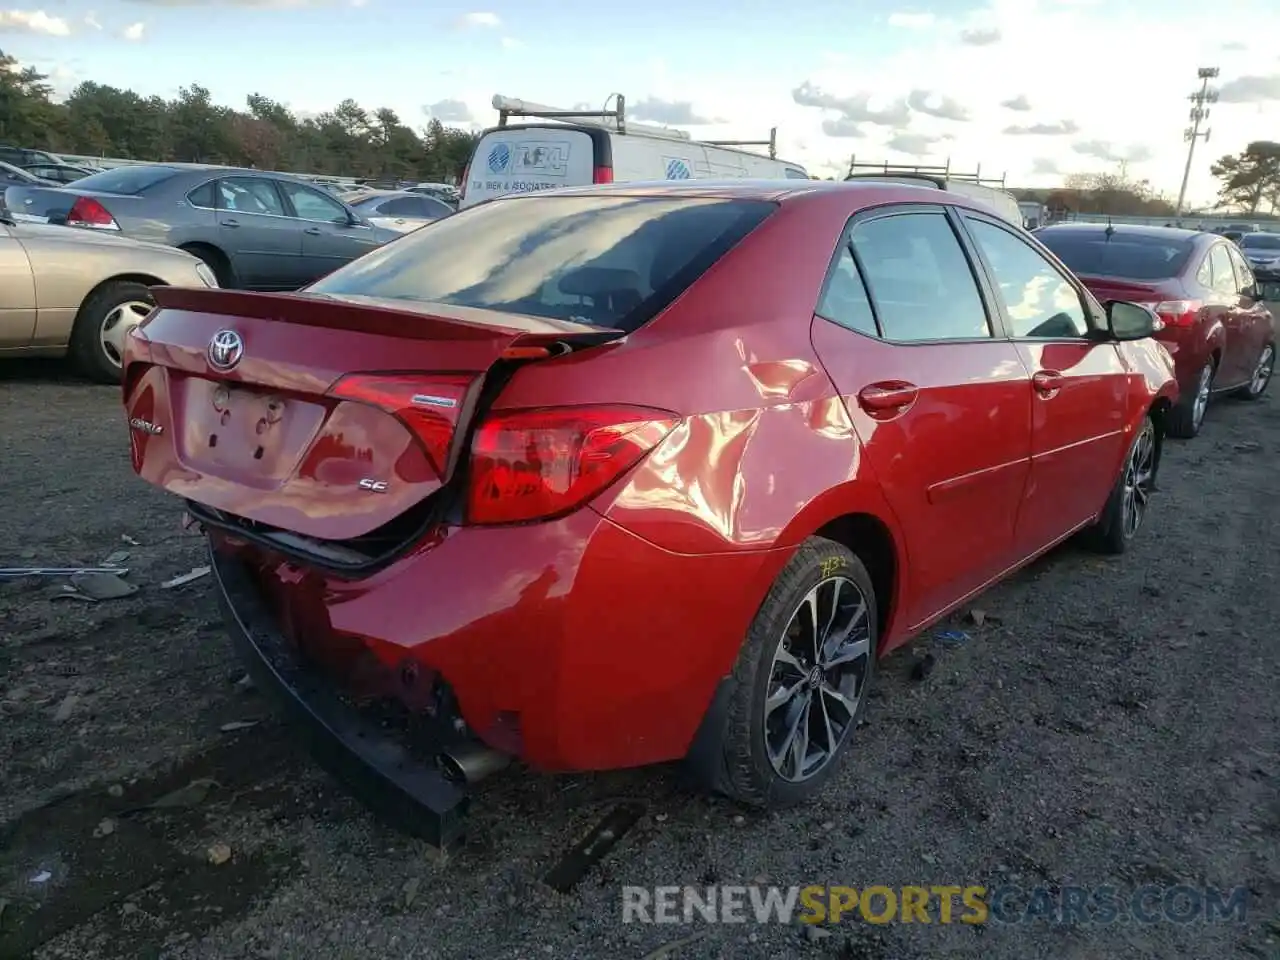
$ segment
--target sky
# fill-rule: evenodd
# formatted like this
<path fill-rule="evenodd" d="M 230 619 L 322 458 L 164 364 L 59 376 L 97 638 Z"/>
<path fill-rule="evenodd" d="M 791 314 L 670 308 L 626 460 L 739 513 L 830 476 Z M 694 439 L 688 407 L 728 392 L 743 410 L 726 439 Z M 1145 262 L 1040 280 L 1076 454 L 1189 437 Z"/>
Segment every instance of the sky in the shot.
<path fill-rule="evenodd" d="M 247 93 L 260 92 L 308 115 L 324 111 L 349 96 L 368 108 L 390 106 L 412 127 L 431 119 L 478 129 L 495 122 L 494 93 L 565 108 L 602 105 L 612 92 L 624 93 L 632 119 L 681 125 L 700 139 L 763 139 L 777 125 L 780 155 L 821 176 L 842 175 L 850 161 L 945 165 L 961 172 L 1006 177 L 1009 186 L 1054 186 L 1068 173 L 1124 173 L 1176 198 L 1187 157 L 1188 95 L 1199 88 L 1198 67 L 1219 67 L 1208 142 L 1198 142 L 1187 198 L 1190 204 L 1209 203 L 1217 193 L 1209 162 L 1257 139 L 1280 139 L 1280 6 L 1273 0 L 1235 0 L 1210 6 L 1190 0 L 991 0 L 740 0 L 723 6 L 707 0 L 650 0 L 638 7 L 571 0 L 483 0 L 484 6 L 404 0 L 52 0 L 10 9 L 0 0 L 0 49 L 48 74 L 62 96 L 84 79 L 168 97 L 192 82 L 207 87 L 216 101 L 242 108 Z"/>

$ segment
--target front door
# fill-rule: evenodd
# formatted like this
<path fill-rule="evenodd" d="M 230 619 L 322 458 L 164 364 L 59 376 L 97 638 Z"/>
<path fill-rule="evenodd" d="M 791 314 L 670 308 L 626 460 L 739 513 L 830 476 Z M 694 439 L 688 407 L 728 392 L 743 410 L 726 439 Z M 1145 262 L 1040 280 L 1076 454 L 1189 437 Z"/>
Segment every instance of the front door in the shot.
<path fill-rule="evenodd" d="M 1250 332 L 1247 311 L 1242 309 L 1239 281 L 1230 255 L 1228 242 L 1219 242 L 1212 247 L 1208 257 L 1212 273 L 1212 308 L 1220 318 L 1224 329 L 1223 351 L 1215 379 L 1215 389 L 1237 386 L 1249 379 L 1253 365 L 1254 353 L 1248 342 Z"/>
<path fill-rule="evenodd" d="M 964 220 L 998 293 L 1006 330 L 1031 379 L 1032 431 L 1030 475 L 1017 517 L 1016 542 L 1021 558 L 1040 551 L 1101 512 L 1116 479 L 1129 439 L 1125 432 L 1129 372 L 1115 343 L 1097 341 L 1091 334 L 1102 318 L 1094 316 L 1092 299 L 1030 241 L 995 219 L 966 213 Z"/>
<path fill-rule="evenodd" d="M 362 222 L 353 220 L 345 206 L 320 191 L 299 183 L 281 180 L 279 184 L 289 202 L 295 225 L 300 227 L 304 269 L 298 285 L 312 282 L 378 246 L 373 229 Z"/>
<path fill-rule="evenodd" d="M 863 446 L 864 454 L 893 511 L 907 544 L 906 618 L 913 629 L 1000 574 L 1011 562 L 1016 507 L 1025 484 L 1031 441 L 1030 379 L 1012 344 L 995 336 L 974 272 L 945 209 L 936 206 L 904 205 L 877 209 L 852 221 L 831 270 L 812 330 L 813 345 L 845 403 Z"/>

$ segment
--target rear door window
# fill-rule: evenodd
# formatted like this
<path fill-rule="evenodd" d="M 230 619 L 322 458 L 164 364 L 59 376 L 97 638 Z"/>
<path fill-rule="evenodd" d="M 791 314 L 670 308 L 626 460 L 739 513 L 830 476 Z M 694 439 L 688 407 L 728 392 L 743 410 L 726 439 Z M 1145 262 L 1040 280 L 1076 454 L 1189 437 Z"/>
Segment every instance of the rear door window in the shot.
<path fill-rule="evenodd" d="M 270 180 L 251 177 L 231 177 L 218 181 L 217 190 L 218 209 L 238 213 L 279 216 L 285 216 L 284 206 L 274 185 Z"/>
<path fill-rule="evenodd" d="M 877 315 L 883 338 L 898 341 L 923 341 L 988 338 L 992 335 L 986 311 L 970 264 L 946 215 L 941 212 L 895 214 L 857 223 L 850 237 Z"/>
<path fill-rule="evenodd" d="M 1237 289 L 1241 292 L 1253 289 L 1255 282 L 1255 276 L 1245 257 L 1237 249 L 1229 249 L 1228 253 L 1235 268 L 1237 280 Z"/>
<path fill-rule="evenodd" d="M 585 197 L 521 197 L 477 206 L 439 220 L 430 230 L 416 231 L 343 267 L 307 289 L 320 293 L 432 302 L 559 319 L 632 330 L 654 316 L 776 209 L 770 202 L 693 198 L 671 199 L 598 195 Z"/>
<path fill-rule="evenodd" d="M 816 313 L 820 316 L 848 329 L 871 336 L 878 336 L 878 331 L 874 314 L 867 291 L 848 242 L 843 242 L 835 265 L 825 285 Z"/>

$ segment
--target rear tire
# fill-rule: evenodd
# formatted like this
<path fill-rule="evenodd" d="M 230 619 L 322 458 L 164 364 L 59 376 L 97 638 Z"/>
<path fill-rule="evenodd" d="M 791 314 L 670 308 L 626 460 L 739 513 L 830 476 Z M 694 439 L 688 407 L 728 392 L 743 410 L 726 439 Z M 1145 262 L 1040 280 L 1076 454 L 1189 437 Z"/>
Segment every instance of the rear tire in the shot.
<path fill-rule="evenodd" d="M 1266 393 L 1273 374 L 1276 357 L 1276 347 L 1274 343 L 1266 343 L 1263 348 L 1255 365 L 1250 383 L 1235 392 L 1234 396 L 1240 399 L 1248 401 L 1255 401 L 1259 399 Z"/>
<path fill-rule="evenodd" d="M 1102 553 L 1116 555 L 1125 553 L 1140 529 L 1147 513 L 1150 495 L 1154 491 L 1160 456 L 1160 442 L 1158 432 L 1153 419 L 1148 415 L 1144 420 L 1127 453 L 1115 484 L 1097 524 L 1089 532 L 1090 546 Z"/>
<path fill-rule="evenodd" d="M 121 381 L 124 349 L 130 331 L 139 324 L 156 304 L 147 286 L 133 281 L 111 281 L 99 287 L 82 303 L 72 330 L 69 353 L 74 364 L 83 374 L 100 383 L 117 384 Z"/>
<path fill-rule="evenodd" d="M 1198 373 L 1194 389 L 1179 397 L 1179 402 L 1172 410 L 1168 419 L 1168 432 L 1170 436 L 1181 439 L 1192 439 L 1198 435 L 1206 415 L 1216 372 L 1216 364 L 1211 357 Z"/>
<path fill-rule="evenodd" d="M 846 547 L 824 538 L 811 537 L 802 544 L 778 576 L 753 621 L 732 672 L 722 686 L 686 761 L 691 773 L 705 787 L 752 806 L 775 809 L 794 805 L 812 798 L 835 772 L 863 715 L 874 676 L 879 636 L 874 587 L 863 562 Z"/>

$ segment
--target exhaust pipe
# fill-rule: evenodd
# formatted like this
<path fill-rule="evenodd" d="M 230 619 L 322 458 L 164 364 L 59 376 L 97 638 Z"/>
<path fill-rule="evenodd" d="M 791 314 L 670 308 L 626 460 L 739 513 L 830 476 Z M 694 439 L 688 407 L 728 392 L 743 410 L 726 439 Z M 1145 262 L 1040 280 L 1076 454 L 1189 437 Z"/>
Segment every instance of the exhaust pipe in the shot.
<path fill-rule="evenodd" d="M 473 785 L 493 774 L 504 769 L 510 764 L 512 759 L 509 755 L 492 749 L 479 743 L 466 743 L 440 754 L 438 761 L 440 767 L 445 776 L 453 781 Z"/>

